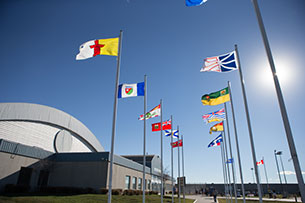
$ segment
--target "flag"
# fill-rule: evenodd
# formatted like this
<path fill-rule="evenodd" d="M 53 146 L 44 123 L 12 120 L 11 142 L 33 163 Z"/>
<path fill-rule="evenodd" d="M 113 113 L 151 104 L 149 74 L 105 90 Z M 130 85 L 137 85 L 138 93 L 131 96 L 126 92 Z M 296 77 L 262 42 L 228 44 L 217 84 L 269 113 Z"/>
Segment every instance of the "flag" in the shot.
<path fill-rule="evenodd" d="M 228 87 L 225 88 L 219 91 L 208 94 L 202 96 L 201 100 L 203 105 L 216 105 L 221 104 L 225 102 L 230 101 L 229 91 Z"/>
<path fill-rule="evenodd" d="M 212 131 L 216 132 L 217 131 L 223 131 L 224 130 L 223 127 L 223 123 L 222 122 L 217 124 L 216 124 L 210 128 L 210 132 L 208 133 L 212 134 Z"/>
<path fill-rule="evenodd" d="M 208 146 L 208 148 L 211 147 L 215 146 L 219 146 L 222 141 L 223 143 L 223 139 L 221 134 L 213 140 Z"/>
<path fill-rule="evenodd" d="M 165 130 L 164 133 L 165 131 L 165 136 L 170 136 L 171 135 L 175 138 L 179 138 L 178 132 L 180 131 L 176 130 L 173 130 L 172 134 L 171 131 L 172 130 Z"/>
<path fill-rule="evenodd" d="M 86 59 L 99 55 L 108 55 L 117 56 L 118 54 L 118 50 L 119 38 L 110 38 L 108 39 L 103 39 L 93 40 L 86 42 L 81 45 L 79 49 L 79 53 L 76 57 L 76 60 L 82 60 Z"/>
<path fill-rule="evenodd" d="M 256 162 L 257 166 L 264 164 L 264 161 L 262 160 L 258 162 Z"/>
<path fill-rule="evenodd" d="M 224 108 L 223 108 L 219 110 L 214 112 L 203 115 L 202 117 L 205 122 L 208 123 L 216 121 L 221 121 L 225 120 L 225 112 Z"/>
<path fill-rule="evenodd" d="M 185 1 L 186 5 L 187 6 L 198 6 L 207 1 L 208 0 L 187 0 Z"/>
<path fill-rule="evenodd" d="M 154 108 L 147 113 L 146 114 L 145 116 L 146 120 L 154 117 L 160 116 L 161 114 L 160 108 L 161 108 L 160 104 Z M 144 120 L 144 115 L 140 115 L 139 120 Z"/>
<path fill-rule="evenodd" d="M 171 129 L 171 120 L 166 120 L 168 121 L 164 121 L 163 124 L 162 130 L 168 130 Z M 161 129 L 161 122 L 157 123 L 152 124 L 152 130 L 153 132 L 158 131 L 160 131 Z"/>
<path fill-rule="evenodd" d="M 183 146 L 183 144 L 182 140 L 178 140 L 178 141 L 171 143 L 172 148 L 179 147 Z"/>
<path fill-rule="evenodd" d="M 229 159 L 225 162 L 228 163 L 226 164 L 233 163 L 233 158 Z"/>
<path fill-rule="evenodd" d="M 144 96 L 145 83 L 143 82 L 139 83 L 131 84 L 121 84 L 119 85 L 118 94 L 118 98 L 134 97 L 137 96 Z"/>
<path fill-rule="evenodd" d="M 237 69 L 237 65 L 235 55 L 235 51 L 228 53 L 219 56 L 211 57 L 204 59 L 204 66 L 205 67 L 201 68 L 200 72 L 211 72 L 209 71 L 218 72 L 229 72 Z"/>

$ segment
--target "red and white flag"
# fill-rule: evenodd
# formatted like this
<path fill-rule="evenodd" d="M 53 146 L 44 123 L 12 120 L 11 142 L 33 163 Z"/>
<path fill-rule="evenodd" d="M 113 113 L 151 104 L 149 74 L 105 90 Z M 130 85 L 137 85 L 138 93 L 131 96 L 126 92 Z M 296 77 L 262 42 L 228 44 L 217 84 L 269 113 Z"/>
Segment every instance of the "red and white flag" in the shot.
<path fill-rule="evenodd" d="M 166 120 L 168 121 L 164 121 L 163 124 L 162 130 L 169 130 L 171 129 L 171 120 Z M 152 124 L 152 130 L 153 132 L 158 131 L 160 131 L 161 129 L 161 122 L 157 123 Z"/>
<path fill-rule="evenodd" d="M 258 162 L 256 162 L 257 166 L 264 164 L 264 161 L 262 160 Z"/>

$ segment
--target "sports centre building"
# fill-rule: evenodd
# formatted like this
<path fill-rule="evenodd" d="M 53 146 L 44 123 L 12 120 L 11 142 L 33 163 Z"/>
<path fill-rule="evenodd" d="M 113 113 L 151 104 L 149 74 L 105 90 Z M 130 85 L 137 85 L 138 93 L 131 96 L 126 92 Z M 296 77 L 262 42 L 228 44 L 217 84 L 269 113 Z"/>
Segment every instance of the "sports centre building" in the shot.
<path fill-rule="evenodd" d="M 68 187 L 91 188 L 97 190 L 101 188 L 108 188 L 108 182 L 110 159 L 110 153 L 104 151 L 103 147 L 91 131 L 85 125 L 75 118 L 68 114 L 60 110 L 50 107 L 42 105 L 25 103 L 0 103 L 0 192 L 4 192 L 6 185 L 19 185 L 26 186 L 32 190 L 36 190 L 42 187 Z M 143 186 L 142 184 L 143 172 L 143 156 L 122 156 L 114 155 L 113 175 L 112 184 L 112 189 L 128 189 L 141 190 Z M 145 187 L 147 191 L 153 190 L 159 191 L 161 180 L 160 158 L 156 155 L 148 155 L 146 162 L 146 183 Z"/>

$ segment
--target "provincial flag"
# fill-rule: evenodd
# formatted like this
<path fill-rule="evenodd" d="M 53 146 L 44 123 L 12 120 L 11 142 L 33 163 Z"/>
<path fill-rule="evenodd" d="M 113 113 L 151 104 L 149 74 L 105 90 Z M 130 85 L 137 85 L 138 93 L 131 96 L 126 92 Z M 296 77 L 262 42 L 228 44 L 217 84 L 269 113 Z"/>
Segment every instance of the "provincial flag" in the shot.
<path fill-rule="evenodd" d="M 231 100 L 230 99 L 229 91 L 228 87 L 227 87 L 223 89 L 216 92 L 215 92 L 208 94 L 203 95 L 201 99 L 203 105 L 216 105 L 224 103 Z"/>
<path fill-rule="evenodd" d="M 187 6 L 198 6 L 207 1 L 208 0 L 187 0 L 185 1 L 186 5 Z"/>
<path fill-rule="evenodd" d="M 106 55 L 117 56 L 118 54 L 118 50 L 119 38 L 109 38 L 107 39 L 103 39 L 93 40 L 86 42 L 81 45 L 79 49 L 79 53 L 76 57 L 76 60 L 82 60 L 86 59 L 99 55 Z"/>
<path fill-rule="evenodd" d="M 208 133 L 212 134 L 212 130 L 214 132 L 220 131 L 224 131 L 223 124 L 223 122 L 216 124 L 210 128 L 210 132 Z"/>
<path fill-rule="evenodd" d="M 264 164 L 264 161 L 262 160 L 258 162 L 256 162 L 257 166 Z"/>
<path fill-rule="evenodd" d="M 221 143 L 222 141 L 223 143 L 223 139 L 221 134 L 213 140 L 208 146 L 208 148 L 211 147 L 215 146 L 219 146 Z"/>
<path fill-rule="evenodd" d="M 179 134 L 178 136 L 179 131 L 177 130 L 173 130 L 172 134 L 171 131 L 172 130 L 165 130 L 164 133 L 165 131 L 165 136 L 171 136 L 171 134 L 173 138 L 179 138 Z"/>
<path fill-rule="evenodd" d="M 226 164 L 233 163 L 233 158 L 229 159 L 225 162 L 228 163 Z"/>
<path fill-rule="evenodd" d="M 178 147 L 182 147 L 183 145 L 183 144 L 182 140 L 178 140 L 178 141 L 171 143 L 172 148 Z"/>
<path fill-rule="evenodd" d="M 235 51 L 228 53 L 219 56 L 209 57 L 205 59 L 204 60 L 204 66 L 205 67 L 201 68 L 200 72 L 211 72 L 209 71 L 216 72 L 229 72 L 237 69 L 236 57 L 235 56 Z"/>
<path fill-rule="evenodd" d="M 166 120 L 168 121 L 164 121 L 163 124 L 162 130 L 168 130 L 171 129 L 171 120 Z M 157 123 L 152 124 L 152 130 L 153 132 L 158 131 L 160 131 L 161 129 L 161 122 Z"/>
<path fill-rule="evenodd" d="M 160 104 L 154 108 L 148 112 L 147 112 L 145 116 L 146 120 L 152 118 L 156 117 L 161 115 L 161 109 L 160 111 L 161 106 Z M 137 119 L 141 120 L 144 120 L 144 115 L 140 115 L 141 116 Z"/>
<path fill-rule="evenodd" d="M 202 116 L 203 120 L 207 123 L 210 123 L 216 121 L 221 121 L 225 120 L 225 109 L 223 108 L 219 110 L 211 113 L 206 114 Z"/>
<path fill-rule="evenodd" d="M 143 82 L 139 83 L 131 84 L 120 84 L 118 90 L 118 98 L 134 97 L 137 96 L 144 96 L 145 83 Z"/>

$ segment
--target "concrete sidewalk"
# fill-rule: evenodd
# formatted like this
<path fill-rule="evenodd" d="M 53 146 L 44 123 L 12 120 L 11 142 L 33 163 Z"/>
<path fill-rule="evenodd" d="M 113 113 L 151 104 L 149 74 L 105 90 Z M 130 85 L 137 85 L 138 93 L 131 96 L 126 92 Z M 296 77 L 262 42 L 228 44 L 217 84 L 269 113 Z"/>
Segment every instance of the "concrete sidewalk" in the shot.
<path fill-rule="evenodd" d="M 195 200 L 194 203 L 214 203 L 214 201 L 213 197 L 198 195 L 186 195 L 186 198 L 190 199 L 194 199 Z"/>

